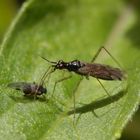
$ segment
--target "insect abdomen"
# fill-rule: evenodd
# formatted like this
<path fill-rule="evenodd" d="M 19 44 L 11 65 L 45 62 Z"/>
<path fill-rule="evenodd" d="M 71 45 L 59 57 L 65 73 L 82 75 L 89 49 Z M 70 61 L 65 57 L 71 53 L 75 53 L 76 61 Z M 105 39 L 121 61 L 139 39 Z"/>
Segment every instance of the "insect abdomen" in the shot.
<path fill-rule="evenodd" d="M 86 64 L 84 67 L 80 68 L 77 72 L 78 74 L 86 76 L 90 76 L 101 79 L 106 80 L 122 80 L 124 76 L 123 72 L 118 68 L 114 68 L 107 65 L 95 64 Z"/>

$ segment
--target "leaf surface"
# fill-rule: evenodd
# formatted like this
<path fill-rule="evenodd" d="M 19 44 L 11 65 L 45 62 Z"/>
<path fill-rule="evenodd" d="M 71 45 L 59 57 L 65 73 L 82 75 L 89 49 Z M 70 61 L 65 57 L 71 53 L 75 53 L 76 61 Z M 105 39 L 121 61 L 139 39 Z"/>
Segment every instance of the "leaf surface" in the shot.
<path fill-rule="evenodd" d="M 140 64 L 139 60 L 140 54 L 139 46 L 140 42 L 134 39 L 135 34 L 134 31 L 137 25 L 137 12 L 125 2 L 120 0 L 119 1 L 103 0 L 70 0 L 72 1 L 58 0 L 28 0 L 23 6 L 6 34 L 0 49 L 0 62 L 1 66 L 0 73 L 0 125 L 0 139 L 27 139 L 31 140 L 38 139 L 42 140 L 57 139 L 65 140 L 78 139 L 83 140 L 87 139 L 106 140 L 119 138 L 123 129 L 127 122 L 131 119 L 137 108 L 139 103 Z M 53 99 L 48 102 L 40 99 L 38 100 L 25 99 L 20 92 L 7 88 L 7 84 L 14 82 L 38 82 L 45 71 L 50 65 L 40 58 L 39 56 L 44 56 L 50 60 L 55 61 L 62 59 L 66 61 L 70 61 L 76 59 L 87 62 L 89 63 L 101 45 L 105 45 L 108 50 L 122 65 L 127 74 L 126 80 L 120 82 L 114 81 L 101 81 L 112 97 L 108 97 L 105 92 L 96 79 L 93 78 L 80 80 L 80 76 L 72 73 L 73 77 L 72 78 L 57 84 Z M 48 92 L 46 96 L 49 100 L 51 96 L 55 82 L 70 73 L 58 70 L 52 74 L 50 81 L 47 85 Z M 101 63 L 108 64 L 115 67 L 118 67 L 106 53 L 102 51 L 96 62 Z M 72 94 L 76 86 L 77 89 L 75 93 L 76 97 L 76 127 L 73 126 L 73 98 Z M 80 84 L 77 88 L 76 84 L 80 81 Z"/>

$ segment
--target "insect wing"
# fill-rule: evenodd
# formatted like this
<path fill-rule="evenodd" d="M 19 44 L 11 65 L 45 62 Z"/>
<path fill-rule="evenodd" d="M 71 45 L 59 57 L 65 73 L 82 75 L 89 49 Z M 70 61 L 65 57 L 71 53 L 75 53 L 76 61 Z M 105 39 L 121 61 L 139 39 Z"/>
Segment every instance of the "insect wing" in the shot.
<path fill-rule="evenodd" d="M 95 73 L 98 77 L 97 78 L 99 77 L 100 79 L 109 80 L 122 80 L 123 78 L 123 72 L 118 68 L 114 68 L 107 65 L 103 65 L 95 64 Z"/>
<path fill-rule="evenodd" d="M 15 82 L 17 83 L 12 83 L 8 84 L 8 87 L 18 90 L 20 90 L 24 91 L 24 90 L 29 88 L 30 87 L 30 83 L 20 82 Z"/>
<path fill-rule="evenodd" d="M 107 65 L 95 64 L 91 64 L 87 63 L 86 65 L 78 70 L 78 73 L 84 75 L 88 75 L 89 73 L 89 76 L 93 76 L 93 77 L 105 80 L 122 80 L 123 76 L 123 73 L 120 69 L 111 67 Z"/>

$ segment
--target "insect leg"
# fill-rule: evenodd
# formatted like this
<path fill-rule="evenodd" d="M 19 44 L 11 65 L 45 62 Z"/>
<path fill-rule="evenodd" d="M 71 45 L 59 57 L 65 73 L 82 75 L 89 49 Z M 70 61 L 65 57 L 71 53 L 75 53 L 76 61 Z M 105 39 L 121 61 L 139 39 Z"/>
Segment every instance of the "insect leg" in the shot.
<path fill-rule="evenodd" d="M 96 118 L 100 118 L 99 117 L 95 112 L 96 111 L 92 110 L 92 113 Z"/>
<path fill-rule="evenodd" d="M 81 75 L 81 78 L 76 85 L 75 89 L 73 91 L 73 97 L 74 109 L 74 119 L 73 124 L 75 127 L 75 120 L 76 108 L 76 103 L 75 105 L 76 102 L 75 93 L 77 90 L 83 78 Z"/>
<path fill-rule="evenodd" d="M 51 97 L 53 97 L 55 90 L 57 84 L 63 81 L 71 78 L 73 76 L 71 75 L 66 77 L 65 77 L 56 81 L 54 85 L 53 92 Z"/>
<path fill-rule="evenodd" d="M 114 58 L 116 57 L 112 57 L 114 56 L 103 46 L 102 45 L 101 49 L 104 49 L 109 56 L 114 60 L 114 63 L 115 61 L 117 65 L 121 68 L 121 66 L 119 62 Z"/>
<path fill-rule="evenodd" d="M 43 85 L 48 75 L 50 75 L 53 71 L 52 69 L 49 73 L 49 71 L 51 67 L 51 65 L 45 72 L 41 78 L 40 80 L 40 84 L 38 85 Z"/>
<path fill-rule="evenodd" d="M 111 97 L 109 93 L 101 82 L 98 78 L 96 78 L 97 80 L 100 84 L 108 96 Z"/>
<path fill-rule="evenodd" d="M 76 123 L 75 124 L 77 125 L 81 116 L 82 116 L 81 112 L 76 120 Z"/>
<path fill-rule="evenodd" d="M 34 99 L 36 99 L 40 85 L 42 85 L 42 87 L 46 79 L 46 77 L 53 71 L 49 72 L 49 71 L 51 67 L 51 65 L 45 72 L 41 78 L 39 83 L 37 87 L 34 95 Z"/>
<path fill-rule="evenodd" d="M 92 64 L 94 62 L 101 51 L 103 47 L 100 47 L 96 53 L 91 61 Z"/>
<path fill-rule="evenodd" d="M 95 55 L 92 60 L 91 63 L 93 63 L 101 51 L 103 48 L 107 54 L 112 58 L 117 65 L 121 68 L 121 65 L 120 64 L 113 56 L 103 45 L 102 47 L 100 47 Z"/>

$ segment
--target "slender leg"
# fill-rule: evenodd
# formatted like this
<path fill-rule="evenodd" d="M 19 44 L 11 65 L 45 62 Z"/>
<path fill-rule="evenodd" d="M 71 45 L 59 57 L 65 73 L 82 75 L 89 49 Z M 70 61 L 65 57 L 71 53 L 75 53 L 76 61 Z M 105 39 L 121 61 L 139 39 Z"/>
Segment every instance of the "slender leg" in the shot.
<path fill-rule="evenodd" d="M 69 79 L 73 76 L 71 75 L 69 76 L 68 76 L 58 80 L 58 81 L 55 82 L 52 95 L 51 97 L 53 97 L 53 95 L 55 91 L 56 85 L 61 82 L 65 80 Z"/>
<path fill-rule="evenodd" d="M 79 114 L 78 118 L 76 120 L 76 125 L 77 125 L 79 120 L 82 115 L 83 114 Z"/>
<path fill-rule="evenodd" d="M 50 71 L 47 75 L 48 76 L 46 82 L 46 83 L 50 83 L 49 82 L 51 75 L 54 71 Z"/>
<path fill-rule="evenodd" d="M 41 78 L 40 80 L 40 84 L 38 85 L 43 85 L 47 77 L 48 75 L 49 77 L 50 78 L 51 73 L 55 71 L 51 69 L 51 65 L 45 72 Z M 49 73 L 50 68 L 51 70 Z"/>
<path fill-rule="evenodd" d="M 95 112 L 96 111 L 92 110 L 92 113 L 96 118 L 100 118 L 99 117 Z"/>
<path fill-rule="evenodd" d="M 34 94 L 34 99 L 38 98 L 37 97 L 38 90 L 40 85 L 44 86 L 43 85 L 47 76 L 49 75 L 49 77 L 52 72 L 53 72 L 52 69 L 50 73 L 49 71 L 51 67 L 51 65 L 45 72 L 41 78 L 39 83 Z M 34 83 L 35 85 L 35 82 Z"/>
<path fill-rule="evenodd" d="M 76 103 L 75 105 L 76 101 L 75 96 L 75 92 L 76 92 L 80 84 L 82 79 L 84 78 L 82 76 L 81 78 L 78 82 L 74 90 L 73 91 L 73 97 L 74 109 L 74 119 L 73 124 L 75 127 L 75 120 L 76 108 Z"/>
<path fill-rule="evenodd" d="M 103 47 L 100 47 L 91 61 L 92 64 L 94 62 L 101 51 Z"/>
<path fill-rule="evenodd" d="M 121 65 L 120 64 L 112 55 L 105 47 L 102 47 L 102 49 L 104 49 L 109 56 L 115 61 L 113 62 L 117 62 L 116 63 L 121 69 Z"/>
<path fill-rule="evenodd" d="M 98 78 L 96 78 L 97 80 L 100 84 L 108 96 L 111 97 L 109 93 L 101 82 Z"/>
<path fill-rule="evenodd" d="M 103 48 L 107 54 L 112 58 L 117 65 L 121 68 L 121 65 L 120 64 L 111 54 L 103 45 L 102 47 L 100 47 L 95 55 L 92 60 L 91 63 L 93 63 L 101 51 Z"/>

